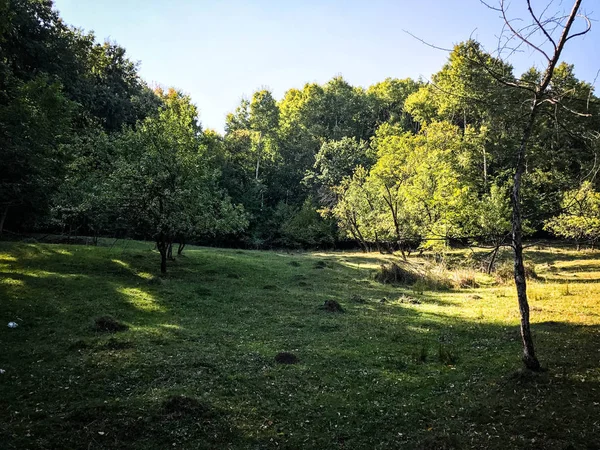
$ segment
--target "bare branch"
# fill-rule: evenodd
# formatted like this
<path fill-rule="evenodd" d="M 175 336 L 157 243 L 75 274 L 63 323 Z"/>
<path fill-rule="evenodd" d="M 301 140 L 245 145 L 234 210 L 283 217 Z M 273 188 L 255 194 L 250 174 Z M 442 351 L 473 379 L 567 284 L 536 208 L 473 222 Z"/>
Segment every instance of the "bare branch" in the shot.
<path fill-rule="evenodd" d="M 584 31 L 576 33 L 567 37 L 565 41 L 565 42 L 573 38 L 587 34 L 591 29 L 591 22 L 589 18 L 585 15 L 577 15 L 577 17 L 583 18 L 586 22 L 586 28 Z"/>
<path fill-rule="evenodd" d="M 432 48 L 443 51 L 448 52 L 452 52 L 452 49 L 449 49 L 441 47 L 435 45 L 425 41 L 412 33 L 408 31 L 403 29 L 403 31 L 415 39 L 424 44 Z"/>
<path fill-rule="evenodd" d="M 555 69 L 565 44 L 569 38 L 569 34 L 572 26 L 577 16 L 582 0 L 575 0 L 573 7 L 565 25 L 552 59 L 550 60 L 543 79 L 538 89 L 538 93 L 543 93 L 547 88 L 552 78 Z M 581 36 L 581 33 L 576 34 Z M 588 29 L 585 33 L 587 33 Z"/>
<path fill-rule="evenodd" d="M 510 29 L 514 36 L 521 40 L 544 56 L 550 63 L 551 59 L 548 55 L 542 48 L 537 46 L 528 38 L 522 35 L 520 31 L 516 30 L 512 25 L 506 14 L 506 9 L 504 5 L 504 0 L 500 0 L 500 11 L 507 27 Z"/>
<path fill-rule="evenodd" d="M 527 4 L 528 10 L 531 16 L 532 17 L 539 28 L 544 34 L 547 38 L 549 42 L 553 45 L 555 52 L 557 48 L 555 41 L 552 38 L 550 34 L 549 34 L 541 23 L 537 16 L 535 15 L 531 6 L 531 0 L 527 0 Z M 546 8 L 546 10 L 549 6 L 549 4 Z"/>

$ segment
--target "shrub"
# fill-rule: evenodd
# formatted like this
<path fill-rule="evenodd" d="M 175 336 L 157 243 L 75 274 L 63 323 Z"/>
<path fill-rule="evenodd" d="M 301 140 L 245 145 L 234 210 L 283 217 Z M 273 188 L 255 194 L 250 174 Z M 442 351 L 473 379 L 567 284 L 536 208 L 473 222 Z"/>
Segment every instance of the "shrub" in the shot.
<path fill-rule="evenodd" d="M 476 288 L 480 286 L 476 280 L 476 276 L 474 270 L 464 269 L 460 269 L 454 271 L 451 276 L 451 280 L 455 288 Z"/>
<path fill-rule="evenodd" d="M 514 278 L 514 266 L 512 261 L 505 261 L 496 267 L 494 274 L 496 281 L 501 284 L 505 284 L 511 282 Z M 527 279 L 537 279 L 538 276 L 535 270 L 535 265 L 530 262 L 525 261 L 524 265 L 525 269 L 525 275 Z"/>
<path fill-rule="evenodd" d="M 395 263 L 390 263 L 388 264 L 382 264 L 375 275 L 375 279 L 381 283 L 386 284 L 415 284 L 420 278 L 418 274 L 408 269 L 402 267 Z"/>

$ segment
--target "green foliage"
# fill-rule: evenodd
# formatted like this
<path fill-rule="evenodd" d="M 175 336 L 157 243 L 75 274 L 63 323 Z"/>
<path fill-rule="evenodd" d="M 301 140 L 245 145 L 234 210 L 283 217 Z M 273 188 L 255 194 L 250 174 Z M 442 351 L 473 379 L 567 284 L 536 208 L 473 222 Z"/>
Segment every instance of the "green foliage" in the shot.
<path fill-rule="evenodd" d="M 3 100 L 0 104 L 0 122 L 2 129 L 0 136 L 0 159 L 2 163 L 0 174 L 0 215 L 10 214 L 14 221 L 30 221 L 46 213 L 50 202 L 50 195 L 60 184 L 66 158 L 63 146 L 67 141 L 73 104 L 64 95 L 60 84 L 52 81 L 48 76 L 42 74 L 27 81 L 20 80 L 10 76 L 5 80 Z"/>
<path fill-rule="evenodd" d="M 247 224 L 241 207 L 231 205 L 228 197 L 218 190 L 216 174 L 204 161 L 204 156 L 200 153 L 199 128 L 196 109 L 189 99 L 172 89 L 165 93 L 159 93 L 166 103 L 157 116 L 148 118 L 134 130 L 124 133 L 117 143 L 118 157 L 110 184 L 111 201 L 119 211 L 119 217 L 125 219 L 125 228 L 135 235 L 145 236 L 156 241 L 163 258 L 162 271 L 166 270 L 164 260 L 167 248 L 175 239 L 187 239 L 198 236 L 241 231 Z"/>
<path fill-rule="evenodd" d="M 313 200 L 309 196 L 300 209 L 299 209 L 280 203 L 275 213 L 276 217 L 279 216 L 282 221 L 280 229 L 281 237 L 276 244 L 288 247 L 319 248 L 329 248 L 333 246 L 335 242 L 336 232 L 335 223 L 331 220 L 327 218 L 323 218 L 317 211 Z"/>
<path fill-rule="evenodd" d="M 579 246 L 582 241 L 590 242 L 593 246 L 600 238 L 600 193 L 594 190 L 592 184 L 586 181 L 578 189 L 565 192 L 561 205 L 563 213 L 547 221 L 545 228 L 559 236 L 575 240 Z"/>

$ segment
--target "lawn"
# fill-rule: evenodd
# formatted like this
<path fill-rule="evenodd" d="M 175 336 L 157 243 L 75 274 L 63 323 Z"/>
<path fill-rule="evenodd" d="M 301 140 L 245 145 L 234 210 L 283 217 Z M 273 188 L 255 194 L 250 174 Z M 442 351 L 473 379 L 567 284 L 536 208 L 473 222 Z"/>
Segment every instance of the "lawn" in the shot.
<path fill-rule="evenodd" d="M 529 284 L 533 329 L 540 360 L 548 370 L 538 375 L 521 371 L 517 307 L 513 286 L 498 284 L 482 275 L 477 289 L 450 289 L 435 291 L 379 284 L 372 276 L 381 261 L 394 257 L 359 253 L 297 253 L 215 249 L 191 247 L 171 265 L 165 279 L 156 277 L 160 260 L 150 244 L 138 243 L 109 247 L 0 242 L 0 348 L 0 447 L 8 449 L 195 449 L 260 448 L 315 449 L 463 448 L 600 449 L 600 252 L 580 252 L 554 247 L 535 247 L 526 251 L 540 277 Z M 116 333 L 97 331 L 94 319 L 108 314 L 128 327 Z M 275 354 L 287 351 L 297 356 L 298 364 L 277 364 Z M 345 312 L 332 313 L 320 308 L 326 300 L 338 300 Z M 18 328 L 7 328 L 8 321 L 18 322 Z"/>

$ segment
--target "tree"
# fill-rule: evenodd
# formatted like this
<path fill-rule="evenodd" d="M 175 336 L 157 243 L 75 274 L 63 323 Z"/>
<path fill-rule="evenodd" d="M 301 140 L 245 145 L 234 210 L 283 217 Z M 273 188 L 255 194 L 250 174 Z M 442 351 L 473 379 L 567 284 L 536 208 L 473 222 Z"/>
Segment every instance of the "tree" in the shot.
<path fill-rule="evenodd" d="M 373 153 L 366 142 L 362 141 L 358 141 L 354 138 L 345 137 L 337 141 L 327 141 L 323 143 L 319 151 L 315 156 L 315 161 L 312 169 L 307 172 L 305 181 L 314 187 L 317 191 L 320 202 L 323 206 L 332 207 L 336 200 L 333 188 L 341 183 L 343 179 L 352 175 L 356 167 L 361 166 L 369 169 L 373 163 Z"/>
<path fill-rule="evenodd" d="M 559 236 L 575 240 L 579 251 L 582 241 L 589 241 L 593 247 L 600 237 L 600 194 L 594 190 L 592 185 L 589 181 L 585 181 L 579 189 L 572 190 L 564 193 L 561 207 L 564 212 L 546 222 L 546 228 Z"/>
<path fill-rule="evenodd" d="M 529 109 L 523 123 L 520 142 L 516 148 L 512 192 L 511 196 L 512 206 L 512 245 L 514 253 L 514 275 L 521 318 L 521 333 L 523 344 L 523 361 L 526 367 L 532 370 L 540 370 L 540 364 L 536 356 L 530 325 L 530 315 L 523 257 L 523 214 L 521 202 L 521 187 L 530 140 L 543 106 L 549 102 L 567 107 L 551 88 L 551 83 L 554 77 L 556 68 L 565 45 L 570 39 L 586 34 L 591 28 L 591 23 L 587 17 L 583 16 L 586 26 L 583 31 L 571 32 L 575 20 L 580 17 L 579 12 L 582 0 L 575 0 L 569 14 L 543 17 L 547 9 L 540 15 L 536 15 L 531 5 L 531 0 L 525 0 L 531 21 L 517 29 L 507 15 L 507 5 L 504 0 L 499 0 L 498 7 L 487 6 L 499 12 L 503 19 L 507 33 L 506 46 L 513 46 L 512 41 L 516 40 L 518 46 L 525 45 L 543 56 L 547 63 L 539 78 L 525 78 L 515 81 L 503 79 L 501 73 L 493 76 L 508 87 L 523 90 L 529 101 Z M 536 44 L 532 39 L 537 35 L 542 36 L 543 44 Z M 546 43 L 547 47 L 542 46 Z"/>
<path fill-rule="evenodd" d="M 8 76 L 0 105 L 0 159 L 2 163 L 0 174 L 0 235 L 10 211 L 15 218 L 14 222 L 22 222 L 31 218 L 38 218 L 47 212 L 52 194 L 59 186 L 64 169 L 65 155 L 63 146 L 69 137 L 71 113 L 73 105 L 64 95 L 60 84 L 52 81 L 43 74 L 26 82 Z"/>
<path fill-rule="evenodd" d="M 273 159 L 276 154 L 276 144 L 275 139 L 279 124 L 279 110 L 274 99 L 269 91 L 262 90 L 255 93 L 250 104 L 249 127 L 253 131 L 252 140 L 256 160 L 255 175 L 255 180 L 259 180 L 261 162 L 267 157 Z"/>
<path fill-rule="evenodd" d="M 201 234 L 209 234 L 220 228 L 237 230 L 245 226 L 242 210 L 230 203 L 228 198 L 218 190 L 216 173 L 209 168 L 200 152 L 200 127 L 197 122 L 197 110 L 187 97 L 174 90 L 157 92 L 165 102 L 157 117 L 149 117 L 139 124 L 136 129 L 125 133 L 118 142 L 119 156 L 111 181 L 113 202 L 131 233 L 149 237 L 155 241 L 161 256 L 161 272 L 166 274 L 168 254 L 174 240 Z"/>
<path fill-rule="evenodd" d="M 332 214 L 338 222 L 338 226 L 343 233 L 357 241 L 365 253 L 370 250 L 369 243 L 374 242 L 379 245 L 378 230 L 377 225 L 379 222 L 375 218 L 376 213 L 375 205 L 376 197 L 375 193 L 365 188 L 368 172 L 363 166 L 358 166 L 351 177 L 344 178 L 341 184 L 335 188 L 338 197 L 338 201 L 331 210 L 324 210 L 323 214 Z"/>

